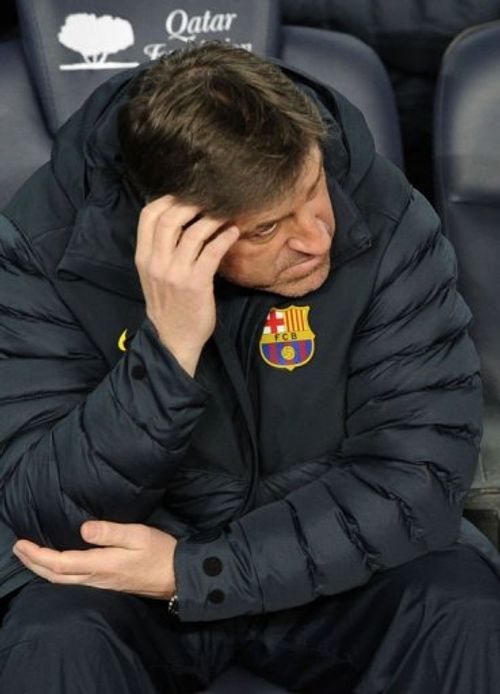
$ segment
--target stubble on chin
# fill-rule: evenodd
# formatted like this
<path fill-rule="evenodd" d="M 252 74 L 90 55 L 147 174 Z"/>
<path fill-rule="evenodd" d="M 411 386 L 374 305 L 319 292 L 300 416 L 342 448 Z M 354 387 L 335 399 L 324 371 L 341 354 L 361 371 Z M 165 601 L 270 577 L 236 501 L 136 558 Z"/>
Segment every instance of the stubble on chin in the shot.
<path fill-rule="evenodd" d="M 322 265 L 300 279 L 293 279 L 280 281 L 279 279 L 281 272 L 277 274 L 277 277 L 270 282 L 264 283 L 252 282 L 233 276 L 231 272 L 225 272 L 223 268 L 219 268 L 218 274 L 227 281 L 237 286 L 256 291 L 276 294 L 290 298 L 299 298 L 308 294 L 320 288 L 326 280 L 330 272 L 330 257 L 328 256 Z"/>
<path fill-rule="evenodd" d="M 328 277 L 330 272 L 330 258 L 328 257 L 322 265 L 318 268 L 302 278 L 281 283 L 278 282 L 271 287 L 263 290 L 268 291 L 290 298 L 300 298 L 320 288 L 324 283 Z"/>

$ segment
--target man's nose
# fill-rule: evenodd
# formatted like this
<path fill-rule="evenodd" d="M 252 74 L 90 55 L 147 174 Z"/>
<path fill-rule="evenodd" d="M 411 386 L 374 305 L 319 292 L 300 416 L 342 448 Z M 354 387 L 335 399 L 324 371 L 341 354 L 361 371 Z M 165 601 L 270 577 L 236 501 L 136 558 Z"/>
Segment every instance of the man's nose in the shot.
<path fill-rule="evenodd" d="M 292 250 L 307 254 L 320 256 L 325 254 L 329 251 L 331 244 L 331 231 L 326 223 L 316 216 L 312 210 L 305 210 L 297 219 L 291 237 L 289 238 L 288 245 Z"/>

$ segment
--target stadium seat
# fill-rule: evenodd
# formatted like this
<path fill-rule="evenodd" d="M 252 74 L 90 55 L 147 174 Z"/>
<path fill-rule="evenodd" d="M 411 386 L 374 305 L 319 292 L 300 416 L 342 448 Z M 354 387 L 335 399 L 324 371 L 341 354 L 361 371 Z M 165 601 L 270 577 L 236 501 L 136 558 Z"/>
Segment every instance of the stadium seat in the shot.
<path fill-rule="evenodd" d="M 457 252 L 459 271 L 459 286 L 475 317 L 472 332 L 481 357 L 483 379 L 485 390 L 484 435 L 480 459 L 472 490 L 466 503 L 466 514 L 499 547 L 500 481 L 500 315 L 499 311 L 500 279 L 500 22 L 493 22 L 470 29 L 457 36 L 444 55 L 437 87 L 435 117 L 435 139 L 434 154 L 436 181 L 436 202 L 443 221 L 444 230 L 451 240 Z"/>
<path fill-rule="evenodd" d="M 293 26 L 283 26 L 281 58 L 285 63 L 304 71 L 325 84 L 339 91 L 361 110 L 374 138 L 377 151 L 387 157 L 402 169 L 404 168 L 400 128 L 393 89 L 386 71 L 379 57 L 368 45 L 351 35 L 319 29 Z"/>
<path fill-rule="evenodd" d="M 20 38 L 0 42 L 2 101 L 0 107 L 0 151 L 3 155 L 0 176 L 0 207 L 4 205 L 23 181 L 49 158 L 51 140 L 58 128 L 98 85 L 121 70 L 156 57 L 185 43 L 185 39 L 194 36 L 200 41 L 215 38 L 248 47 L 260 54 L 278 58 L 336 88 L 361 109 L 373 134 L 378 151 L 403 167 L 401 139 L 392 89 L 381 61 L 370 48 L 354 37 L 324 30 L 296 27 L 281 27 L 276 2 L 263 0 L 243 5 L 235 0 L 213 4 L 209 16 L 203 2 L 189 2 L 189 11 L 179 9 L 179 3 L 162 0 L 150 0 L 146 14 L 134 0 L 106 0 L 103 7 L 102 0 L 47 0 L 41 4 L 27 0 L 17 0 Z M 109 42 L 98 54 L 95 44 L 90 45 L 89 36 L 98 33 L 101 19 L 105 24 L 104 34 L 117 32 L 112 46 Z"/>
<path fill-rule="evenodd" d="M 278 49 L 279 14 L 277 3 L 272 0 L 259 0 L 246 4 L 232 0 L 212 0 L 208 11 L 205 3 L 191 0 L 187 3 L 164 0 L 148 0 L 147 11 L 135 0 L 47 0 L 35 3 L 30 0 L 17 0 L 21 36 L 29 70 L 41 103 L 47 124 L 52 135 L 97 86 L 113 75 L 181 47 L 194 40 L 220 40 L 243 46 L 260 55 L 276 56 Z"/>
<path fill-rule="evenodd" d="M 7 202 L 24 181 L 49 158 L 52 139 L 45 125 L 38 101 L 30 81 L 20 42 L 17 38 L 0 42 L 0 130 L 0 208 Z"/>

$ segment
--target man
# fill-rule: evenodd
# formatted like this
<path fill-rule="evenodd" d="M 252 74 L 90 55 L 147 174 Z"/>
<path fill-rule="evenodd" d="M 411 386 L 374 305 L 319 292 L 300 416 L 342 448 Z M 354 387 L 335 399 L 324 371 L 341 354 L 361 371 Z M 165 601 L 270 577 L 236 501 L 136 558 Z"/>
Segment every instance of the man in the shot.
<path fill-rule="evenodd" d="M 377 155 L 361 115 L 338 94 L 238 49 L 208 44 L 123 74 L 102 86 L 59 132 L 51 163 L 38 172 L 7 208 L 1 222 L 2 295 L 1 372 L 3 593 L 7 607 L 0 635 L 0 690 L 31 692 L 196 692 L 235 659 L 292 691 L 373 693 L 492 692 L 497 688 L 500 614 L 498 564 L 479 533 L 460 525 L 462 506 L 475 467 L 480 434 L 480 389 L 477 357 L 466 331 L 471 317 L 455 288 L 455 260 L 432 209 L 392 165 Z"/>

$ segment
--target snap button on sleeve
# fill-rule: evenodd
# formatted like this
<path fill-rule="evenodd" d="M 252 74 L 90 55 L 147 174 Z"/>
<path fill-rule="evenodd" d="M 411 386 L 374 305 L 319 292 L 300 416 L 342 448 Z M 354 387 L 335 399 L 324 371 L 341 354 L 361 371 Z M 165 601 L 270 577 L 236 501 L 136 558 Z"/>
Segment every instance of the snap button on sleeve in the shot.
<path fill-rule="evenodd" d="M 223 602 L 225 598 L 225 595 L 223 591 L 216 589 L 214 590 L 213 590 L 208 594 L 208 598 L 211 602 L 215 604 L 219 604 Z"/>
<path fill-rule="evenodd" d="M 204 560 L 203 564 L 203 568 L 206 574 L 210 576 L 215 576 L 221 573 L 223 566 L 221 560 L 217 557 L 211 556 L 213 557 L 208 557 Z"/>
<path fill-rule="evenodd" d="M 142 380 L 145 376 L 146 374 L 146 370 L 144 366 L 140 365 L 136 365 L 132 367 L 131 373 L 133 378 L 138 380 Z"/>

